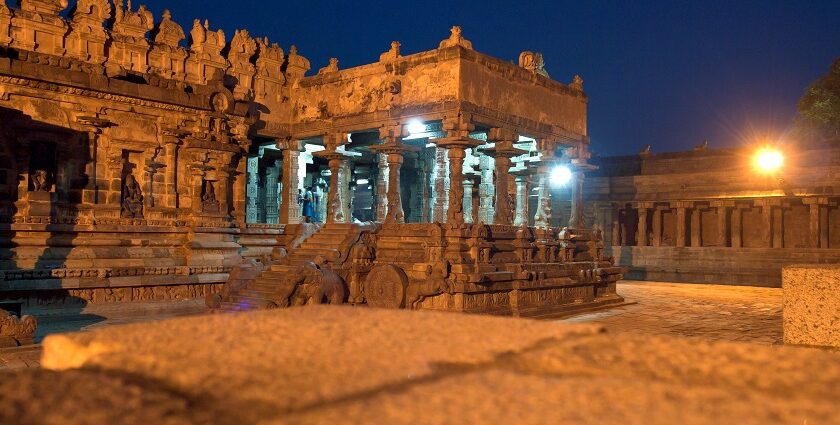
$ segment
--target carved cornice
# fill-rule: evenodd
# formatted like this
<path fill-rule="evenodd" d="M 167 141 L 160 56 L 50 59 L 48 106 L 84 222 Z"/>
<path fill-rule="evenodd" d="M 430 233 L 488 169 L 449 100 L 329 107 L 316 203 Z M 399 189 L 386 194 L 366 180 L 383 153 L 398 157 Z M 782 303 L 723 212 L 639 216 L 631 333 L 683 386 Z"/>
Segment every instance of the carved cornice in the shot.
<path fill-rule="evenodd" d="M 83 96 L 109 101 L 124 103 L 133 105 L 185 113 L 205 110 L 195 107 L 187 107 L 161 102 L 114 94 L 93 89 L 86 89 L 41 81 L 22 77 L 16 77 L 0 75 L 0 83 L 7 84 L 34 89 L 48 91 L 65 94 Z"/>

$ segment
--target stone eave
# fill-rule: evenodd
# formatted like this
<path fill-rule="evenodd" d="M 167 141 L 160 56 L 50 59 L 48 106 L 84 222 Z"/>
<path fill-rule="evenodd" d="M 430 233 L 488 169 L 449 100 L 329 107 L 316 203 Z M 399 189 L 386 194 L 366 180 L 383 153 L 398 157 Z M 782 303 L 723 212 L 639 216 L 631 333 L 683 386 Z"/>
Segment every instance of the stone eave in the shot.
<path fill-rule="evenodd" d="M 293 123 L 290 128 L 290 133 L 297 139 L 306 139 L 320 136 L 330 131 L 354 132 L 372 129 L 397 121 L 403 121 L 408 118 L 418 117 L 426 121 L 440 120 L 448 116 L 453 116 L 459 112 L 473 113 L 473 121 L 490 126 L 502 126 L 511 127 L 521 134 L 537 138 L 547 138 L 569 145 L 581 142 L 585 137 L 572 131 L 556 126 L 537 122 L 524 117 L 513 115 L 464 101 L 450 100 L 419 105 L 413 105 L 408 108 L 395 108 L 334 118 L 326 120 L 321 120 Z"/>

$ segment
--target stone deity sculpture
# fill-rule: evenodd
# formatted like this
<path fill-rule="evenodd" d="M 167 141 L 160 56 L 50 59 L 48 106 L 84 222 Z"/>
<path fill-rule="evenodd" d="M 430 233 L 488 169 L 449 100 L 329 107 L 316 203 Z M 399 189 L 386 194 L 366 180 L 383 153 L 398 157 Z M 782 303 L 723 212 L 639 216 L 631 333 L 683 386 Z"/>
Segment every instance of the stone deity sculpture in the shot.
<path fill-rule="evenodd" d="M 47 171 L 43 169 L 39 169 L 32 175 L 32 179 L 34 191 L 40 191 L 49 192 L 51 185 L 50 185 Z"/>
<path fill-rule="evenodd" d="M 201 197 L 203 211 L 208 212 L 219 212 L 219 202 L 217 201 L 214 182 L 210 180 L 204 180 L 204 190 Z"/>
<path fill-rule="evenodd" d="M 125 177 L 125 182 L 123 188 L 123 196 L 121 217 L 126 218 L 143 218 L 143 195 L 139 184 L 131 173 Z"/>

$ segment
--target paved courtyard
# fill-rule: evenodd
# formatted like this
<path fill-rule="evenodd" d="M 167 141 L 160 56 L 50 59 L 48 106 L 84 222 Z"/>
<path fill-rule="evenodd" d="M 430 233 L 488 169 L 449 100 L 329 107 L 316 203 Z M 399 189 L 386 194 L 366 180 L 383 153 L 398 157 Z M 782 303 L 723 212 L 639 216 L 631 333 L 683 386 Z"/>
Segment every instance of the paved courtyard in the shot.
<path fill-rule="evenodd" d="M 783 339 L 782 330 L 782 290 L 778 288 L 767 288 L 721 285 L 693 284 L 679 284 L 663 282 L 637 281 L 623 281 L 618 286 L 618 291 L 631 305 L 573 316 L 562 321 L 569 322 L 600 323 L 611 332 L 629 332 L 646 334 L 686 336 L 718 341 L 737 341 L 764 344 L 781 344 Z"/>
<path fill-rule="evenodd" d="M 618 292 L 633 304 L 574 316 L 561 320 L 567 322 L 597 323 L 604 325 L 611 333 L 628 332 L 645 334 L 696 337 L 708 340 L 735 341 L 763 344 L 780 344 L 782 340 L 782 289 L 718 285 L 680 284 L 661 282 L 622 281 L 618 287 Z M 130 315 L 91 311 L 74 321 L 43 320 L 39 328 L 39 336 L 50 333 L 93 329 L 104 326 L 150 320 L 201 312 L 201 303 L 184 304 L 176 309 L 163 307 L 155 303 L 148 303 L 140 308 L 135 308 L 135 313 Z M 0 350 L 0 369 L 39 367 L 40 345 Z M 99 313 L 104 316 L 100 321 L 89 319 L 98 315 L 91 313 Z M 137 309 L 145 311 L 145 315 L 137 314 Z"/>

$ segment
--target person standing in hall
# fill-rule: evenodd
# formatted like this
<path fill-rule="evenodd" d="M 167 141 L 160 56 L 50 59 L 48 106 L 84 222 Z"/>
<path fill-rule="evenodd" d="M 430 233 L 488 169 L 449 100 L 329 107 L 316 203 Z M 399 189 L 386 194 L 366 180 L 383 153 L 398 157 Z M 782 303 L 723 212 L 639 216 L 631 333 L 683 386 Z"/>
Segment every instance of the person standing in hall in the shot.
<path fill-rule="evenodd" d="M 315 193 L 315 185 L 311 185 L 306 191 L 303 196 L 302 205 L 303 203 L 303 210 L 302 214 L 306 223 L 313 222 L 316 217 L 316 213 L 315 212 L 317 204 L 317 199 Z"/>

